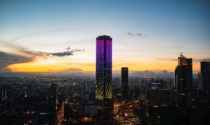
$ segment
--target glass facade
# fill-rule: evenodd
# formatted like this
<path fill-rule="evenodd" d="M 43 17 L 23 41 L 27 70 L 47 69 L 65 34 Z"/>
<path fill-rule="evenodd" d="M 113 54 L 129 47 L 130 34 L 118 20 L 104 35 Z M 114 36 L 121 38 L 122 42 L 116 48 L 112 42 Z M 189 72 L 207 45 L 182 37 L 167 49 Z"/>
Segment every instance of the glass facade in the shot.
<path fill-rule="evenodd" d="M 100 36 L 96 38 L 96 98 L 97 100 L 112 99 L 112 38 L 108 36 Z"/>

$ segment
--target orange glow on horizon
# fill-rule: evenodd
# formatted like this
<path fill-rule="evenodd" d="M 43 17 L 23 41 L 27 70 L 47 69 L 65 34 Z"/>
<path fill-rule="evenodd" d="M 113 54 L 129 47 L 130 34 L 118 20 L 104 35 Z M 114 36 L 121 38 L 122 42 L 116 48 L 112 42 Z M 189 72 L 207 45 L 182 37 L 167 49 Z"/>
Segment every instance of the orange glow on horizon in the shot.
<path fill-rule="evenodd" d="M 85 73 L 91 72 L 95 72 L 95 63 L 93 62 L 87 62 L 89 63 L 81 62 L 74 62 L 68 63 L 65 61 L 58 61 L 51 59 L 37 59 L 31 62 L 20 63 L 16 64 L 12 64 L 7 67 L 10 71 L 15 72 L 21 72 L 46 73 L 64 72 L 62 73 L 70 72 L 68 73 L 75 72 L 87 72 Z M 122 64 L 114 63 L 113 66 L 113 72 L 117 72 L 121 70 L 121 67 L 128 67 L 130 72 L 144 71 L 148 70 L 153 71 L 162 71 L 160 70 L 174 71 L 176 66 L 177 66 L 177 62 L 175 61 L 162 61 L 153 60 L 146 62 L 137 62 L 131 63 L 133 62 L 125 63 L 120 63 Z M 199 63 L 194 63 L 193 66 L 193 70 L 194 72 L 198 72 L 200 68 Z"/>

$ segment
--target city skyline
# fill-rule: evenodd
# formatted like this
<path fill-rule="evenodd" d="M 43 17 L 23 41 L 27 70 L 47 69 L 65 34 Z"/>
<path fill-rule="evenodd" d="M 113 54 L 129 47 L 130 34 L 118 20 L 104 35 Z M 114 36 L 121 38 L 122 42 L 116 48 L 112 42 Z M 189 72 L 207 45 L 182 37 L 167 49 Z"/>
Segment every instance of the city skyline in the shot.
<path fill-rule="evenodd" d="M 55 0 L 0 0 L 0 94 L 0 124 L 9 125 L 118 125 L 205 125 L 210 123 L 209 119 L 210 113 L 210 74 L 210 0 L 204 0 L 90 0 L 86 1 L 78 0 L 63 0 L 59 1 Z"/>
<path fill-rule="evenodd" d="M 96 59 L 95 50 L 95 37 L 103 34 L 112 36 L 113 40 L 113 72 L 119 72 L 122 67 L 129 67 L 130 72 L 149 70 L 154 71 L 162 71 L 160 70 L 174 71 L 177 64 L 177 58 L 181 52 L 188 57 L 192 58 L 194 72 L 200 71 L 200 61 L 210 61 L 210 34 L 209 30 L 210 28 L 209 3 L 207 0 L 199 1 L 164 1 L 160 2 L 142 1 L 124 1 L 119 3 L 119 1 L 112 2 L 98 1 L 84 2 L 68 1 L 58 2 L 54 1 L 48 2 L 35 1 L 27 2 L 23 0 L 18 2 L 12 1 L 1 1 L 0 22 L 1 29 L 0 30 L 0 68 L 1 72 L 44 72 L 48 73 L 55 72 L 89 72 L 94 73 L 96 67 L 95 63 Z"/>

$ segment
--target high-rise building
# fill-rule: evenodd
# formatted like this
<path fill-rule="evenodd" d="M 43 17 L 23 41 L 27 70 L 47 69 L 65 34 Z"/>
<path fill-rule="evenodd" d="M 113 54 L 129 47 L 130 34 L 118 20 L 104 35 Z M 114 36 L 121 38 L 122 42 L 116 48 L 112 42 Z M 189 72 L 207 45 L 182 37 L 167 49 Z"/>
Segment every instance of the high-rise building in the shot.
<path fill-rule="evenodd" d="M 96 92 L 95 90 L 97 105 L 97 115 L 100 122 L 101 122 L 100 125 L 103 124 L 105 125 L 112 124 L 113 105 L 112 90 L 112 38 L 109 36 L 104 35 L 102 36 L 98 36 L 96 39 Z"/>
<path fill-rule="evenodd" d="M 175 85 L 177 93 L 177 100 L 179 107 L 180 107 L 187 110 L 190 109 L 191 109 L 191 104 L 192 98 L 191 100 L 192 84 L 192 58 L 188 58 L 184 57 L 181 53 L 180 57 L 178 57 L 178 66 L 176 67 L 175 74 Z"/>
<path fill-rule="evenodd" d="M 203 90 L 207 100 L 210 100 L 210 62 L 201 62 L 201 71 L 200 76 L 201 86 L 202 91 Z"/>
<path fill-rule="evenodd" d="M 121 76 L 122 90 L 122 100 L 124 101 L 128 101 L 129 99 L 129 92 L 128 79 L 129 81 L 128 76 L 128 67 L 122 67 L 121 70 Z"/>

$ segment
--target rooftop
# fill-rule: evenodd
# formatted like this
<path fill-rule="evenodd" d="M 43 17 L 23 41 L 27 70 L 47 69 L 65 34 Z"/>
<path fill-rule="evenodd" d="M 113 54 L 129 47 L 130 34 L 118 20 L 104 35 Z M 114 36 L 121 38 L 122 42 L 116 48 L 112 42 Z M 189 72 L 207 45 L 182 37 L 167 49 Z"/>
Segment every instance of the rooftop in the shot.
<path fill-rule="evenodd" d="M 112 38 L 110 36 L 106 35 L 103 35 L 99 36 L 95 39 L 111 39 L 112 41 Z"/>

